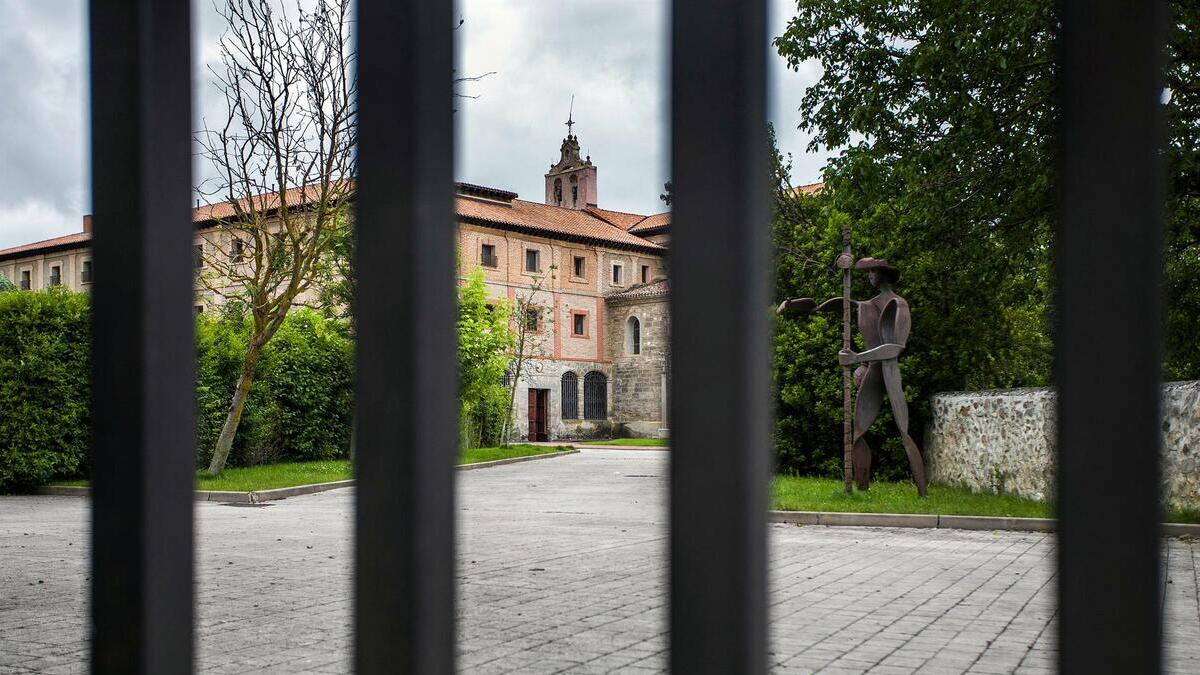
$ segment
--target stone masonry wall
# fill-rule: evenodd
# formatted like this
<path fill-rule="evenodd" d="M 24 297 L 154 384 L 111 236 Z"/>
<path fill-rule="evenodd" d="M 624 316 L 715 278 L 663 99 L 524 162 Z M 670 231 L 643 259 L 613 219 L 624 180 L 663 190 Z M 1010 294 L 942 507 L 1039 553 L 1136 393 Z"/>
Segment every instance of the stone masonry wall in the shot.
<path fill-rule="evenodd" d="M 1048 388 L 940 393 L 932 398 L 933 419 L 924 441 L 931 480 L 968 487 L 974 490 L 1009 493 L 1039 499 L 1050 499 L 1055 479 L 1055 392 Z M 1165 502 L 1169 508 L 1200 509 L 1200 381 L 1166 383 L 1163 388 L 1163 485 Z"/>
<path fill-rule="evenodd" d="M 613 365 L 613 420 L 618 426 L 616 432 L 635 437 L 660 437 L 667 434 L 666 393 L 669 388 L 669 302 L 663 297 L 632 303 L 611 303 L 608 308 L 606 344 L 607 354 Z M 641 349 L 639 354 L 632 354 L 628 348 L 626 331 L 629 317 L 636 317 L 640 322 Z"/>

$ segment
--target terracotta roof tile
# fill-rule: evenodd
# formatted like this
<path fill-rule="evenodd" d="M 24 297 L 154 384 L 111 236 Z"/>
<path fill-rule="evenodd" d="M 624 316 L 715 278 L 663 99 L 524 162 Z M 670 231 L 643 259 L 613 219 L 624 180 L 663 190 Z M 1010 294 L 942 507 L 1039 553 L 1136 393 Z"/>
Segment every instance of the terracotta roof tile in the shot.
<path fill-rule="evenodd" d="M 668 211 L 646 217 L 630 229 L 629 232 L 635 234 L 647 234 L 651 232 L 668 229 L 671 224 L 671 212 Z"/>
<path fill-rule="evenodd" d="M 585 210 L 577 210 L 515 199 L 509 204 L 489 203 L 463 197 L 458 197 L 456 207 L 457 214 L 460 219 L 470 222 L 543 234 L 550 237 L 565 236 L 602 243 L 657 252 L 666 250 L 664 247 L 629 233 L 607 221 Z"/>
<path fill-rule="evenodd" d="M 93 235 L 89 232 L 81 232 L 0 250 L 0 260 L 18 257 L 23 254 L 35 254 L 43 252 L 63 249 L 86 245 L 91 239 Z"/>
<path fill-rule="evenodd" d="M 622 229 L 627 231 L 641 221 L 645 219 L 644 215 L 609 210 L 589 206 L 584 210 Z"/>
<path fill-rule="evenodd" d="M 670 288 L 668 280 L 663 279 L 645 284 L 641 284 L 606 296 L 605 301 L 611 303 L 620 303 L 626 301 L 630 302 L 647 299 L 665 297 L 669 295 Z"/>
<path fill-rule="evenodd" d="M 203 205 L 193 209 L 192 216 L 193 222 L 204 222 L 221 219 L 233 218 L 236 214 L 236 208 L 228 200 L 216 203 Z M 314 184 L 304 187 L 291 188 L 285 191 L 285 198 L 289 206 L 292 207 L 316 201 L 319 195 L 319 186 Z M 255 207 L 260 208 L 265 211 L 270 211 L 279 207 L 280 201 L 278 192 L 269 192 L 247 199 L 238 200 L 243 210 L 247 210 L 252 198 Z"/>
<path fill-rule="evenodd" d="M 824 189 L 825 183 L 823 181 L 794 187 L 792 191 L 794 195 L 805 194 L 809 195 L 819 193 Z"/>
<path fill-rule="evenodd" d="M 576 210 L 516 199 L 514 193 L 496 189 L 463 184 L 459 193 L 485 194 L 498 201 L 483 201 L 459 194 L 456 198 L 456 213 L 459 219 L 478 224 L 539 234 L 549 237 L 567 237 L 585 241 L 662 253 L 666 248 L 625 231 L 626 226 L 633 229 L 643 221 L 666 216 L 669 223 L 669 213 L 648 218 L 639 215 L 599 209 Z M 39 252 L 86 245 L 91 239 L 91 233 L 84 232 L 1 250 L 0 260 Z M 198 224 L 233 217 L 236 213 L 234 206 L 227 201 L 193 208 L 192 221 Z M 298 205 L 316 198 L 316 186 L 289 189 L 286 194 L 288 205 Z M 269 210 L 276 208 L 279 203 L 278 195 L 272 193 L 253 198 L 257 207 Z M 244 209 L 249 200 L 241 200 Z M 511 201 L 503 201 L 512 194 Z"/>

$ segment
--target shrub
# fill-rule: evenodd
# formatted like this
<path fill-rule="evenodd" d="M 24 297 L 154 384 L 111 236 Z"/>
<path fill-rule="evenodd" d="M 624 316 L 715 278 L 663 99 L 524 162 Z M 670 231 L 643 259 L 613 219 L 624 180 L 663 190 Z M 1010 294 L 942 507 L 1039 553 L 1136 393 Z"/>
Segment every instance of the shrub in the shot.
<path fill-rule="evenodd" d="M 90 413 L 90 318 L 88 296 L 57 288 L 42 292 L 0 292 L 0 490 L 20 489 L 44 483 L 55 477 L 76 475 L 84 471 L 91 436 Z"/>
<path fill-rule="evenodd" d="M 353 404 L 353 349 L 340 320 L 325 318 L 313 310 L 302 309 L 290 314 L 281 328 L 265 348 L 257 366 L 255 378 L 227 465 L 242 466 L 285 460 L 306 460 L 342 457 L 348 453 Z M 217 315 L 201 315 L 197 320 L 197 466 L 207 465 L 224 421 L 241 366 L 249 331 L 247 320 L 236 308 Z"/>
<path fill-rule="evenodd" d="M 353 353 L 350 341 L 336 328 L 337 321 L 326 319 L 312 309 L 302 309 L 291 314 L 267 347 L 259 366 L 260 375 L 252 392 L 252 403 L 259 403 L 258 409 L 271 411 L 269 417 L 278 422 L 277 437 L 284 455 L 290 460 L 316 460 L 346 456 L 349 446 L 353 407 Z"/>

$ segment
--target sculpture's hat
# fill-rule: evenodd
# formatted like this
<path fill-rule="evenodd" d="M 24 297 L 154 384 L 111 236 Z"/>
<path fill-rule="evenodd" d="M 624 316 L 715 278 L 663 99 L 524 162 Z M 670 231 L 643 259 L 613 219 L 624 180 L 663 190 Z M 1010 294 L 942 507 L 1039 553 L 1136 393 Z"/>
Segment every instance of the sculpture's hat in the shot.
<path fill-rule="evenodd" d="M 887 260 L 869 257 L 858 260 L 855 265 L 855 268 L 861 270 L 870 270 L 883 271 L 889 274 L 893 280 L 898 279 L 900 275 L 899 270 L 890 264 Z"/>

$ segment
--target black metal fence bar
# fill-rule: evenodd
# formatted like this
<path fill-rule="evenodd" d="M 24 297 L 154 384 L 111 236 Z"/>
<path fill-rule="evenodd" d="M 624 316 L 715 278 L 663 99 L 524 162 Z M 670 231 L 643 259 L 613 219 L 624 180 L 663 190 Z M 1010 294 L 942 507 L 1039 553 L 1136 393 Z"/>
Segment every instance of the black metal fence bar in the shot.
<path fill-rule="evenodd" d="M 194 437 L 192 280 L 190 3 L 173 0 L 93 0 L 90 4 L 90 41 L 95 283 L 93 289 L 93 507 L 91 599 L 93 673 L 186 673 L 192 670 Z"/>
<path fill-rule="evenodd" d="M 1058 250 L 1059 315 L 1057 369 L 1059 392 L 1059 533 L 1060 667 L 1065 673 L 1153 673 L 1161 670 L 1161 623 L 1159 601 L 1159 413 L 1162 318 L 1160 294 L 1164 208 L 1161 111 L 1164 5 L 1160 0 L 1108 2 L 1062 1 L 1060 168 L 1061 193 Z"/>
<path fill-rule="evenodd" d="M 766 643 L 766 511 L 769 468 L 768 254 L 767 243 L 768 204 L 765 81 L 767 42 L 764 0 L 675 0 L 671 22 L 673 220 L 679 223 L 672 240 L 673 385 L 671 482 L 670 665 L 673 673 L 765 673 Z"/>
<path fill-rule="evenodd" d="M 447 0 L 359 0 L 357 10 L 360 145 L 357 214 L 357 362 L 355 471 L 357 480 L 355 612 L 355 663 L 359 673 L 451 673 L 454 661 L 454 539 L 453 484 L 456 441 L 452 102 L 452 3 Z"/>

